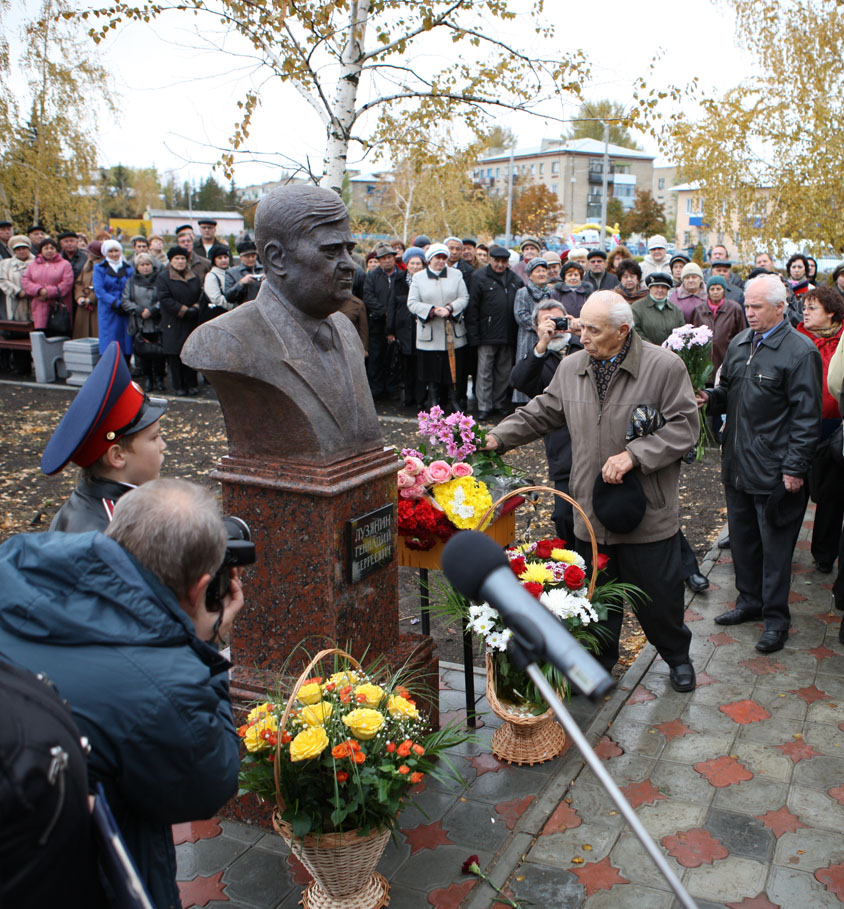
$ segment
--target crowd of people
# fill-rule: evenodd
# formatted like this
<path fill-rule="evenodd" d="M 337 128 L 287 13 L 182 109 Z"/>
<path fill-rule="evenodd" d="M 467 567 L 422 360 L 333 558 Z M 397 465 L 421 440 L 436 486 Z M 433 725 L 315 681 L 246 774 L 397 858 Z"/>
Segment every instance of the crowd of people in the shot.
<path fill-rule="evenodd" d="M 166 249 L 166 238 L 157 235 L 132 237 L 130 250 L 104 232 L 89 242 L 85 234 L 62 230 L 54 240 L 40 224 L 30 226 L 25 233 L 15 234 L 11 222 L 0 222 L 0 311 L 8 321 L 28 322 L 47 335 L 98 339 L 101 354 L 112 341 L 117 341 L 127 361 L 134 357 L 135 373 L 149 390 L 164 391 L 167 376 L 175 396 L 198 395 L 197 373 L 182 364 L 179 356 L 185 340 L 195 326 L 256 297 L 264 274 L 253 239 L 246 234 L 236 243 L 236 263 L 228 243 L 216 236 L 216 220 L 200 220 L 198 242 L 191 224 L 178 226 L 171 246 Z M 32 367 L 26 351 L 0 351 L 6 362 L 1 365 L 25 375 Z"/>

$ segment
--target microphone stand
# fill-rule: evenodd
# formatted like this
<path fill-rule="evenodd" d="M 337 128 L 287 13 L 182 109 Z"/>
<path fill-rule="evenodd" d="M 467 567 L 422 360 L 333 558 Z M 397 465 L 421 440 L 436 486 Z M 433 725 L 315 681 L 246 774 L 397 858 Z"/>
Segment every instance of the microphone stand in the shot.
<path fill-rule="evenodd" d="M 515 632 L 508 645 L 508 650 L 517 669 L 525 670 L 543 696 L 597 778 L 633 831 L 685 909 L 697 909 L 696 905 L 624 796 L 583 734 L 579 727 L 537 665 L 535 655 L 529 646 L 518 640 Z"/>

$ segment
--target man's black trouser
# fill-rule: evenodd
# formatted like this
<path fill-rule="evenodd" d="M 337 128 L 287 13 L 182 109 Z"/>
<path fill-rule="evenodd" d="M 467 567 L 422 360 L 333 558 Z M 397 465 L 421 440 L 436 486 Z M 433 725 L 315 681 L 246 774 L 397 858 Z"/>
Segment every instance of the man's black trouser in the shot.
<path fill-rule="evenodd" d="M 789 597 L 793 554 L 803 519 L 803 512 L 783 527 L 776 527 L 765 518 L 765 510 L 770 494 L 754 495 L 736 489 L 725 483 L 729 533 L 738 595 L 736 607 L 746 611 L 759 613 L 763 620 L 765 631 L 787 631 L 790 626 Z M 808 495 L 805 485 L 800 491 L 792 494 L 801 496 L 805 507 Z"/>
<path fill-rule="evenodd" d="M 680 550 L 680 531 L 670 538 L 650 543 L 632 544 L 599 545 L 598 550 L 610 558 L 606 569 L 599 577 L 599 584 L 609 580 L 618 580 L 638 586 L 646 594 L 635 606 L 636 615 L 649 642 L 654 645 L 667 665 L 676 666 L 689 661 L 689 650 L 692 634 L 684 622 L 684 582 Z M 611 669 L 618 660 L 623 611 L 611 611 L 606 622 L 602 623 L 601 650 L 598 659 L 607 669 Z M 591 569 L 591 544 L 578 539 L 576 549 L 586 560 Z"/>

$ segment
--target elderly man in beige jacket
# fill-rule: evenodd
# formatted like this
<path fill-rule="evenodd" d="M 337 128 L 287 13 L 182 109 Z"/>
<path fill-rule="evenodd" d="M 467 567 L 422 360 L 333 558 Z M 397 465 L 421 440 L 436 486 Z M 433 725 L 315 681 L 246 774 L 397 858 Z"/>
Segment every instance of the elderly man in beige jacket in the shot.
<path fill-rule="evenodd" d="M 684 594 L 680 552 L 679 495 L 680 458 L 698 441 L 699 425 L 695 396 L 684 364 L 675 353 L 644 341 L 633 330 L 633 315 L 629 305 L 617 293 L 602 291 L 591 294 L 579 316 L 583 351 L 565 358 L 545 392 L 501 422 L 489 433 L 487 447 L 502 452 L 533 440 L 567 424 L 572 440 L 571 494 L 586 511 L 594 527 L 600 552 L 609 557 L 608 576 L 636 585 L 646 594 L 636 613 L 645 633 L 669 667 L 671 684 L 677 691 L 692 691 L 696 679 L 689 655 L 691 633 L 684 623 Z M 598 508 L 606 524 L 597 518 L 592 494 L 597 488 L 605 502 L 608 487 L 628 488 L 644 492 L 644 511 L 634 529 L 611 529 L 613 506 Z M 600 659 L 608 669 L 617 662 L 622 613 L 612 613 L 607 621 Z M 635 409 L 647 404 L 655 418 L 649 430 L 640 435 L 628 432 Z M 576 546 L 588 560 L 590 553 L 585 522 L 575 513 Z"/>

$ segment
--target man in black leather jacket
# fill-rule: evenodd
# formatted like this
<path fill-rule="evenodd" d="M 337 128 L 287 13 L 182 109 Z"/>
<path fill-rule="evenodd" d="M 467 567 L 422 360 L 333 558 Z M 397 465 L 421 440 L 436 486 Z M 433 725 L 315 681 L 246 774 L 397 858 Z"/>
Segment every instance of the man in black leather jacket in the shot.
<path fill-rule="evenodd" d="M 727 413 L 722 459 L 722 478 L 725 485 L 729 529 L 738 596 L 735 608 L 715 618 L 717 624 L 728 625 L 763 619 L 764 631 L 755 649 L 765 653 L 782 649 L 788 637 L 791 616 L 788 605 L 792 558 L 807 502 L 806 476 L 820 435 L 822 363 L 816 346 L 783 318 L 787 292 L 778 276 L 759 276 L 747 283 L 745 302 L 749 327 L 730 341 L 717 388 L 697 393 L 700 404 L 708 402 L 713 413 Z"/>

